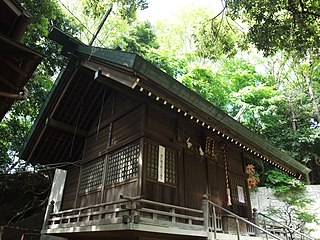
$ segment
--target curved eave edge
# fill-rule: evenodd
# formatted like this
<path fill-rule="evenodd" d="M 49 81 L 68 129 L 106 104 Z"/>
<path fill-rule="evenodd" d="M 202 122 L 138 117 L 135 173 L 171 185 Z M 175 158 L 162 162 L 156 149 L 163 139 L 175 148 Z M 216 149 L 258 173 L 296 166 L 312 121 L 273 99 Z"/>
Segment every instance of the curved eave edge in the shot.
<path fill-rule="evenodd" d="M 140 73 L 157 84 L 173 95 L 180 97 L 185 102 L 186 102 L 195 108 L 201 110 L 204 114 L 217 121 L 222 125 L 226 127 L 230 132 L 234 132 L 242 136 L 250 143 L 251 147 L 263 149 L 265 153 L 277 160 L 278 163 L 286 165 L 302 173 L 307 174 L 312 170 L 304 165 L 261 138 L 261 137 L 238 122 L 220 109 L 210 103 L 199 95 L 182 84 L 178 81 L 161 71 L 153 65 L 139 57 L 137 57 L 134 63 L 133 68 L 135 71 Z"/>

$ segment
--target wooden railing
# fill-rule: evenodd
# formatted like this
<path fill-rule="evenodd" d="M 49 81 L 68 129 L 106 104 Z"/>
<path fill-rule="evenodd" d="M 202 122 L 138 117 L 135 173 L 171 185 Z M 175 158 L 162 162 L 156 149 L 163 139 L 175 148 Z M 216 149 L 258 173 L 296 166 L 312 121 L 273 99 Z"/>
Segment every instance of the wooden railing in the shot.
<path fill-rule="evenodd" d="M 148 200 L 138 197 L 120 196 L 120 200 L 111 202 L 73 209 L 52 213 L 54 202 L 52 202 L 49 212 L 46 218 L 46 223 L 44 226 L 44 230 L 73 227 L 100 225 L 123 224 L 145 224 L 155 227 L 165 227 L 165 231 L 169 228 L 179 229 L 182 234 L 187 234 L 193 231 L 192 234 L 199 234 L 199 236 L 205 236 L 211 232 L 213 235 L 213 239 L 217 239 L 217 233 L 228 233 L 225 229 L 225 222 L 223 218 L 233 219 L 236 225 L 236 233 L 238 240 L 244 235 L 268 237 L 279 240 L 288 239 L 285 231 L 282 235 L 278 230 L 267 225 L 263 228 L 263 222 L 258 222 L 258 215 L 257 211 L 253 211 L 253 223 L 247 219 L 240 217 L 235 214 L 211 201 L 204 195 L 202 202 L 202 209 L 200 210 Z M 306 235 L 306 239 L 310 239 Z M 243 229 L 245 233 L 241 232 Z"/>
<path fill-rule="evenodd" d="M 137 202 L 141 205 L 141 209 L 138 208 L 137 212 L 138 212 L 142 222 L 148 222 L 156 225 L 159 224 L 170 224 L 170 226 L 176 226 L 190 228 L 197 228 L 200 230 L 204 230 L 203 227 L 204 218 L 203 217 L 203 211 L 174 205 L 168 204 L 142 199 Z"/>
<path fill-rule="evenodd" d="M 128 202 L 127 200 L 121 200 L 117 201 L 101 204 L 95 205 L 73 209 L 58 212 L 54 213 L 50 212 L 47 221 L 47 228 L 51 228 L 58 225 L 62 227 L 65 227 L 77 224 L 81 226 L 81 223 L 96 221 L 102 222 L 106 224 L 109 223 L 113 223 L 122 222 L 122 215 L 124 215 L 127 210 L 121 208 L 121 204 Z"/>
<path fill-rule="evenodd" d="M 56 212 L 49 212 L 47 219 L 46 224 L 44 229 L 60 228 L 85 225 L 96 224 L 103 225 L 101 224 L 124 223 L 146 223 L 154 225 L 163 226 L 167 225 L 168 226 L 205 231 L 204 224 L 203 211 L 179 206 L 152 201 L 135 197 L 120 196 L 120 200 L 111 202 L 73 209 Z M 52 206 L 55 202 L 51 202 Z"/>

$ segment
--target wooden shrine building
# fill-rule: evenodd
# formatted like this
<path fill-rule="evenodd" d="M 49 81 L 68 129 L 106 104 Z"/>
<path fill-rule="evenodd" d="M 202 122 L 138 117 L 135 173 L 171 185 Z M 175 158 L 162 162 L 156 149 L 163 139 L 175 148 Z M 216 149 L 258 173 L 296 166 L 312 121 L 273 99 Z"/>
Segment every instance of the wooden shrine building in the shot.
<path fill-rule="evenodd" d="M 206 239 L 209 227 L 204 202 L 209 200 L 249 220 L 252 218 L 245 166 L 247 159 L 256 159 L 267 162 L 295 177 L 307 180 L 309 169 L 277 149 L 219 109 L 139 56 L 131 53 L 88 46 L 81 43 L 57 29 L 53 29 L 50 38 L 63 45 L 63 52 L 70 60 L 61 73 L 26 141 L 21 157 L 30 162 L 58 167 L 53 185 L 46 217 L 42 233 L 73 239 L 90 238 L 112 239 L 116 238 L 133 239 Z M 215 227 L 223 232 L 231 231 L 230 222 L 223 219 L 229 216 L 220 214 Z"/>
<path fill-rule="evenodd" d="M 27 98 L 28 90 L 24 87 L 31 76 L 42 59 L 42 56 L 38 53 L 21 44 L 20 41 L 25 31 L 31 16 L 16 0 L 0 0 L 0 122 L 15 100 L 22 100 Z"/>

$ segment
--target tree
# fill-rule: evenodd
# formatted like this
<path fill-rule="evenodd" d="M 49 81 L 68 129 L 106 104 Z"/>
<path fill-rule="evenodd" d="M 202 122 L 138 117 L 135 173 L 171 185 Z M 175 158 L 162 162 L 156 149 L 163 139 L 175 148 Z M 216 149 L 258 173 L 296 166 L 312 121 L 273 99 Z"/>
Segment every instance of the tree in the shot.
<path fill-rule="evenodd" d="M 213 71 L 203 67 L 196 67 L 189 72 L 183 76 L 181 78 L 182 83 L 199 94 L 201 96 L 210 102 L 221 108 L 225 108 L 228 100 L 228 95 L 230 92 L 230 90 L 226 83 L 225 83 L 218 78 L 215 78 Z"/>
<path fill-rule="evenodd" d="M 145 56 L 147 60 L 148 60 L 154 65 L 171 76 L 176 79 L 178 79 L 189 71 L 188 67 L 188 63 L 189 63 L 188 57 L 182 56 L 181 56 L 174 51 L 163 50 L 155 49 L 151 49 Z"/>
<path fill-rule="evenodd" d="M 111 4 L 115 3 L 117 8 L 116 9 L 117 13 L 116 14 L 120 16 L 128 22 L 131 23 L 135 21 L 137 17 L 137 10 L 141 9 L 142 10 L 146 9 L 148 6 L 148 2 L 145 0 L 109 0 L 105 1 L 97 0 L 82 0 L 83 7 L 84 11 L 85 14 L 96 19 L 101 19 L 102 15 L 104 14 L 105 10 L 109 8 Z"/>
<path fill-rule="evenodd" d="M 311 68 L 308 62 L 299 61 L 299 63 L 293 60 L 285 59 L 282 54 L 278 54 L 269 60 L 269 66 L 270 72 L 274 77 L 276 81 L 276 86 L 282 97 L 282 104 L 284 111 L 282 117 L 281 123 L 286 123 L 276 125 L 269 130 L 269 139 L 275 144 L 289 153 L 294 157 L 308 165 L 312 170 L 310 177 L 311 183 L 318 183 L 320 180 L 319 157 L 320 131 L 314 102 L 318 101 L 319 86 L 318 79 L 319 74 L 317 64 Z M 313 88 L 315 96 L 314 100 L 310 99 L 310 88 L 305 78 L 311 75 L 312 75 Z"/>
<path fill-rule="evenodd" d="M 280 207 L 271 206 L 267 210 L 270 214 L 284 223 L 285 225 L 289 226 L 293 230 L 289 230 L 290 239 L 294 239 L 295 231 L 296 230 L 303 233 L 308 233 L 306 226 L 307 223 L 311 223 L 317 221 L 316 215 L 306 206 L 312 206 L 311 201 L 306 194 L 306 188 L 304 183 L 296 179 L 290 177 L 285 173 L 281 171 L 277 170 L 271 170 L 267 173 L 266 180 L 266 186 L 272 189 L 275 195 L 279 200 L 282 203 Z"/>
<path fill-rule="evenodd" d="M 122 39 L 124 46 L 124 50 L 142 55 L 142 56 L 146 55 L 149 50 L 153 48 L 154 49 L 160 48 L 159 47 L 159 43 L 158 45 L 156 34 L 155 34 L 153 29 L 151 23 L 147 21 L 143 22 L 131 25 L 127 33 L 123 35 Z"/>
<path fill-rule="evenodd" d="M 188 62 L 187 57 L 181 56 L 174 51 L 171 51 L 160 49 L 160 44 L 158 43 L 156 34 L 153 27 L 150 22 L 147 21 L 143 22 L 138 22 L 132 25 L 128 28 L 127 32 L 123 33 L 121 39 L 120 43 L 125 51 L 132 52 L 138 54 L 148 60 L 153 64 L 174 78 L 178 78 L 187 72 L 187 68 Z"/>
<path fill-rule="evenodd" d="M 241 94 L 233 93 L 233 100 L 239 105 L 235 109 L 241 110 L 241 105 L 247 109 L 242 114 L 240 120 L 250 128 L 261 133 L 275 144 L 289 153 L 297 159 L 305 163 L 310 160 L 309 166 L 313 168 L 312 174 L 314 183 L 319 182 L 319 164 L 320 160 L 318 147 L 320 142 L 319 131 L 320 102 L 318 78 L 319 74 L 320 32 L 320 6 L 319 1 L 308 0 L 294 1 L 277 1 L 249 0 L 229 1 L 225 0 L 224 9 L 218 14 L 206 22 L 198 29 L 206 29 L 206 31 L 198 31 L 195 36 L 201 44 L 199 49 L 203 56 L 215 60 L 226 55 L 231 56 L 236 52 L 254 47 L 271 59 L 280 56 L 278 72 L 272 76 L 276 81 L 271 85 L 252 86 L 242 90 Z M 265 94 L 269 91 L 269 97 L 264 98 L 261 94 Z M 230 38 L 239 35 L 243 38 Z M 264 101 L 260 101 L 261 96 Z"/>
<path fill-rule="evenodd" d="M 47 38 L 52 26 L 56 26 L 66 32 L 73 36 L 77 37 L 79 32 L 82 30 L 82 26 L 75 23 L 63 12 L 61 8 L 56 1 L 52 0 L 44 0 L 40 2 L 29 0 L 20 0 L 21 4 L 31 13 L 32 17 L 30 22 L 22 39 L 24 44 L 32 49 L 37 51 L 44 55 L 44 60 L 43 58 L 42 65 L 36 70 L 39 72 L 50 77 L 57 73 L 58 68 L 63 65 L 63 59 L 60 53 L 60 46 L 59 46 Z"/>
<path fill-rule="evenodd" d="M 225 0 L 225 10 L 232 19 L 240 19 L 248 27 L 247 37 L 251 43 L 255 45 L 257 49 L 263 51 L 266 56 L 273 55 L 280 50 L 286 52 L 291 56 L 295 55 L 303 58 L 311 54 L 319 54 L 320 42 L 320 29 L 319 25 L 320 19 L 320 3 L 316 0 L 300 0 L 278 1 L 250 0 Z"/>
<path fill-rule="evenodd" d="M 260 85 L 269 81 L 269 79 L 256 71 L 255 66 L 240 58 L 223 58 L 214 65 L 200 66 L 195 67 L 185 75 L 179 79 L 187 86 L 195 91 L 213 104 L 235 117 L 244 106 L 245 103 L 235 99 L 234 95 L 247 87 Z"/>
<path fill-rule="evenodd" d="M 209 18 L 205 19 L 200 22 L 195 26 L 195 30 L 193 36 L 195 42 L 196 50 L 196 54 L 201 57 L 209 59 L 215 61 L 223 57 L 231 57 L 235 56 L 238 51 L 243 44 L 240 39 L 242 39 L 241 34 L 236 27 L 232 26 L 232 22 L 230 23 L 226 17 L 221 19 L 217 18 Z"/>
<path fill-rule="evenodd" d="M 173 51 L 180 56 L 186 54 L 184 53 L 189 53 L 193 54 L 195 47 L 193 36 L 195 29 L 199 22 L 207 18 L 212 14 L 208 7 L 204 6 L 197 2 L 191 3 L 185 2 L 179 9 L 179 11 L 175 12 L 173 17 L 169 19 L 162 20 L 155 23 L 155 31 L 158 37 L 160 45 L 160 50 L 168 50 Z"/>

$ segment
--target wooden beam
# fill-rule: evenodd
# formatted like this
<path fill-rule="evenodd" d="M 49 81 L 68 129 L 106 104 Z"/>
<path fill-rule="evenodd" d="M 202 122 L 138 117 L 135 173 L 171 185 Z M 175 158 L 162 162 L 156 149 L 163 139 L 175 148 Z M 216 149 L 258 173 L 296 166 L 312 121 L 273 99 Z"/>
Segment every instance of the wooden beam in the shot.
<path fill-rule="evenodd" d="M 88 134 L 89 133 L 85 130 L 80 129 L 62 122 L 57 120 L 55 120 L 51 118 L 47 118 L 46 121 L 46 126 L 51 127 L 55 129 L 59 130 L 73 134 L 75 134 L 78 136 L 82 137 L 86 137 Z"/>
<path fill-rule="evenodd" d="M 127 107 L 123 109 L 119 112 L 108 118 L 104 120 L 100 123 L 100 129 L 104 128 L 105 127 L 109 124 L 115 121 L 134 110 L 142 106 L 142 103 L 139 103 L 132 106 L 128 107 Z M 90 135 L 94 134 L 97 130 L 96 128 L 91 128 L 88 132 L 89 136 Z"/>
<path fill-rule="evenodd" d="M 0 58 L 0 62 L 6 65 L 10 68 L 24 77 L 24 78 L 28 76 L 28 73 L 21 68 L 19 66 L 8 60 L 6 61 Z"/>
<path fill-rule="evenodd" d="M 7 79 L 0 75 L 0 83 L 1 83 L 5 85 L 13 90 L 17 91 L 20 89 L 11 82 Z"/>

